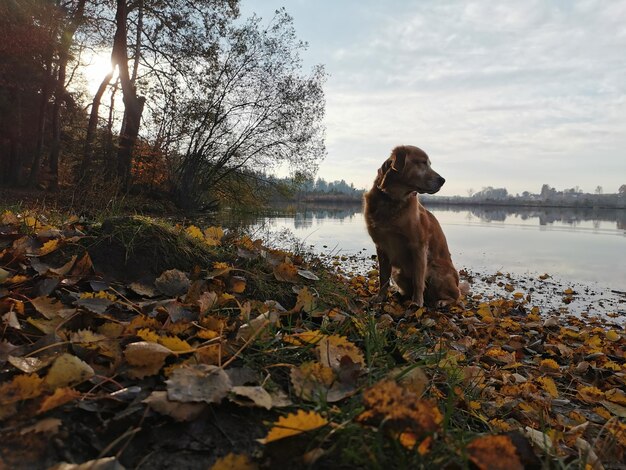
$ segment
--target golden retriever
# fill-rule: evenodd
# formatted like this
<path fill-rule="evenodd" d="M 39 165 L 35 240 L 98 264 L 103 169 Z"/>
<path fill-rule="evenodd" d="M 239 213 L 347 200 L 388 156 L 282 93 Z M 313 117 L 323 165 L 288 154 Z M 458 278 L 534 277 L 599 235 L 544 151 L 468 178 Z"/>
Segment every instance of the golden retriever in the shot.
<path fill-rule="evenodd" d="M 391 276 L 401 293 L 421 307 L 425 304 L 435 307 L 441 307 L 455 302 L 460 298 L 459 275 L 452 262 L 446 240 L 440 225 L 434 216 L 420 204 L 417 193 L 435 194 L 442 186 L 446 180 L 433 170 L 428 155 L 419 148 L 412 146 L 400 146 L 395 148 L 379 170 L 372 189 L 364 195 L 364 213 L 368 231 L 376 246 L 379 265 L 380 290 L 377 298 L 384 301 Z"/>

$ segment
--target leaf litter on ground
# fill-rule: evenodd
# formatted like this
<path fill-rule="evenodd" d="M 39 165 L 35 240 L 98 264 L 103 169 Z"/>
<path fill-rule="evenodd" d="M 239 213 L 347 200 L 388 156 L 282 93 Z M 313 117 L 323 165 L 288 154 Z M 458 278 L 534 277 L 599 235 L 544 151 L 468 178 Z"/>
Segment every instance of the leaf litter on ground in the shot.
<path fill-rule="evenodd" d="M 366 275 L 345 275 L 339 261 L 324 265 L 313 258 L 266 247 L 262 241 L 214 227 L 171 227 L 173 234 L 214 259 L 187 271 L 175 266 L 131 281 L 114 278 L 91 259 L 90 250 L 99 229 L 73 217 L 55 227 L 39 215 L 3 213 L 0 219 L 0 310 L 3 332 L 0 348 L 0 418 L 2 422 L 0 460 L 9 468 L 48 468 L 39 462 L 76 464 L 116 457 L 111 465 L 137 465 L 157 449 L 133 450 L 132 439 L 144 442 L 149 428 L 174 429 L 166 438 L 176 440 L 176 426 L 207 424 L 221 410 L 241 410 L 250 421 L 216 422 L 217 430 L 226 425 L 245 436 L 213 451 L 208 462 L 200 452 L 194 464 L 226 469 L 231 461 L 253 468 L 303 464 L 328 468 L 354 465 L 373 466 L 401 461 L 425 468 L 435 464 L 448 467 L 473 465 L 477 468 L 530 468 L 546 461 L 587 464 L 592 468 L 621 468 L 626 447 L 626 365 L 623 317 L 617 311 L 602 318 L 542 312 L 528 293 L 501 272 L 494 276 L 504 294 L 497 296 L 474 293 L 446 310 L 413 307 L 392 294 L 382 303 L 374 302 L 378 274 L 374 269 Z M 62 445 L 49 446 L 49 438 L 60 433 L 68 437 Z M 15 450 L 19 441 L 36 449 L 29 454 Z M 563 289 L 563 300 L 580 295 L 573 289 Z M 91 430 L 78 421 L 88 415 Z M 132 423 L 126 431 L 116 423 Z"/>

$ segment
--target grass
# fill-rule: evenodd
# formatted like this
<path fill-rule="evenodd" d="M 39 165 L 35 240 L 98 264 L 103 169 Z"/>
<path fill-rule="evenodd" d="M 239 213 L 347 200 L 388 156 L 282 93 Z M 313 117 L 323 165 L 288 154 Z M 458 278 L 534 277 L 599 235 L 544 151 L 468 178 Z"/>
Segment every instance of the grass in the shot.
<path fill-rule="evenodd" d="M 220 318 L 227 318 L 233 329 L 224 333 L 224 344 L 235 349 L 240 346 L 234 341 L 237 326 L 246 321 L 244 305 L 251 304 L 252 317 L 258 315 L 259 305 L 268 300 L 278 301 L 287 311 L 280 315 L 280 325 L 271 326 L 243 349 L 233 365 L 248 367 L 263 377 L 262 384 L 268 390 L 290 390 L 295 408 L 320 412 L 332 424 L 288 442 L 295 443 L 289 453 L 283 446 L 280 450 L 286 455 L 272 457 L 273 467 L 297 450 L 293 458 L 322 449 L 324 454 L 311 464 L 314 468 L 395 468 L 470 468 L 467 447 L 477 436 L 497 433 L 498 429 L 470 409 L 473 402 L 479 403 L 481 389 L 476 381 L 465 380 L 463 366 L 472 362 L 471 357 L 457 363 L 455 352 L 444 340 L 446 322 L 452 321 L 447 313 L 402 310 L 403 318 L 381 315 L 381 307 L 358 294 L 351 280 L 339 276 L 322 261 L 305 251 L 303 244 L 285 235 L 273 243 L 288 245 L 289 257 L 318 274 L 318 281 L 299 279 L 298 286 L 308 288 L 317 299 L 317 306 L 313 313 L 295 309 L 297 295 L 291 282 L 278 282 L 266 258 L 241 256 L 236 245 L 242 234 L 235 231 L 225 236 L 221 245 L 212 247 L 186 234 L 184 230 L 158 219 L 141 216 L 107 217 L 89 226 L 89 236 L 81 242 L 101 267 L 109 263 L 114 280 L 123 284 L 125 275 L 149 275 L 153 279 L 165 270 L 175 268 L 190 272 L 198 265 L 206 277 L 215 262 L 225 262 L 231 266 L 233 274 L 245 276 L 247 282 L 245 293 L 210 313 Z M 284 338 L 305 331 L 318 331 L 323 335 L 344 337 L 362 352 L 364 363 L 352 394 L 333 404 L 321 396 L 305 401 L 297 396 L 291 381 L 292 369 L 318 359 L 315 343 L 296 347 Z M 361 423 L 358 418 L 366 410 L 362 393 L 385 378 L 393 378 L 418 395 L 433 401 L 442 415 L 442 421 L 429 446 L 423 436 L 417 438 L 414 449 L 401 443 L 397 432 L 384 420 L 376 425 Z M 545 468 L 578 468 L 582 459 L 543 454 L 541 465 Z M 336 308 L 345 318 L 344 322 L 331 321 L 325 314 Z M 47 216 L 49 220 L 68 220 L 60 213 Z M 408 382 L 419 376 L 418 369 L 424 374 L 424 381 Z M 65 257 L 69 256 L 63 247 L 57 254 Z M 435 329 L 433 315 L 441 324 Z M 287 460 L 282 466 L 289 467 L 294 461 Z M 267 446 L 265 457 L 271 454 L 271 446 Z M 224 282 L 208 278 L 207 282 Z"/>

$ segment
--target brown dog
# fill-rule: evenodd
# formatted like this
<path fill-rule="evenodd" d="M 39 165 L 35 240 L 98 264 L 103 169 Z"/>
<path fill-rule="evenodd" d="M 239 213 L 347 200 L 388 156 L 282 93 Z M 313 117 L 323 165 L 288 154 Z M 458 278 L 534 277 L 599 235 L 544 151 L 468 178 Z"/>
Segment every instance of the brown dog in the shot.
<path fill-rule="evenodd" d="M 402 294 L 408 297 L 419 306 L 423 306 L 425 301 L 428 305 L 437 307 L 456 302 L 460 298 L 459 275 L 452 263 L 446 240 L 440 225 L 434 216 L 420 204 L 416 193 L 435 194 L 446 181 L 431 168 L 428 155 L 419 148 L 412 146 L 400 146 L 395 148 L 379 170 L 372 189 L 364 195 L 364 213 L 368 231 L 376 246 L 379 265 L 380 290 L 377 297 L 384 301 L 391 276 Z"/>

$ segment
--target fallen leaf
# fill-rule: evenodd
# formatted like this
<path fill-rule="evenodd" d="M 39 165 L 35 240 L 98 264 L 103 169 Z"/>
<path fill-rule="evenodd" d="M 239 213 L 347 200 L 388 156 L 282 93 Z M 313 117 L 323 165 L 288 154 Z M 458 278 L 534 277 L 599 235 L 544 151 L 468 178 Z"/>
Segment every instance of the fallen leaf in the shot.
<path fill-rule="evenodd" d="M 272 426 L 265 439 L 260 439 L 260 443 L 267 444 L 282 439 L 317 429 L 328 424 L 328 421 L 317 412 L 311 411 L 298 410 L 297 412 L 279 418 Z"/>
<path fill-rule="evenodd" d="M 341 361 L 344 356 L 349 357 L 353 363 L 357 364 L 363 368 L 366 364 L 362 353 L 356 345 L 349 341 L 344 336 L 332 335 L 324 338 L 317 343 L 317 349 L 321 364 L 336 370 L 340 368 Z"/>
<path fill-rule="evenodd" d="M 175 368 L 170 377 L 166 382 L 167 386 L 168 399 L 175 401 L 186 402 L 195 402 L 218 403 L 225 397 L 232 388 L 230 379 L 223 369 L 216 366 L 201 364 Z"/>
<path fill-rule="evenodd" d="M 186 274 L 176 269 L 164 271 L 155 281 L 155 285 L 158 290 L 164 294 L 170 296 L 179 296 L 185 293 L 190 287 L 191 283 Z"/>
<path fill-rule="evenodd" d="M 283 262 L 274 266 L 273 271 L 275 278 L 280 281 L 283 282 L 297 283 L 299 279 L 298 271 L 297 267 L 292 264 Z"/>
<path fill-rule="evenodd" d="M 525 470 L 516 452 L 516 448 L 508 436 L 500 435 L 490 435 L 476 438 L 471 441 L 467 446 L 467 453 L 470 461 L 476 465 L 481 470 Z"/>
<path fill-rule="evenodd" d="M 36 372 L 41 369 L 47 366 L 54 360 L 54 356 L 52 356 L 42 359 L 35 357 L 17 357 L 9 355 L 7 359 L 8 362 L 18 369 L 28 374 Z"/>
<path fill-rule="evenodd" d="M 189 403 L 182 403 L 178 401 L 172 401 L 168 399 L 166 391 L 153 391 L 143 402 L 159 413 L 171 417 L 178 422 L 192 421 L 198 417 L 208 406 L 204 403 L 197 403 L 193 402 Z"/>
<path fill-rule="evenodd" d="M 58 315 L 61 310 L 65 308 L 63 304 L 58 300 L 53 298 L 47 297 L 38 297 L 31 300 L 31 303 L 35 309 L 47 319 L 53 319 Z"/>
<path fill-rule="evenodd" d="M 80 397 L 80 393 L 75 390 L 68 387 L 62 387 L 56 389 L 53 394 L 44 398 L 41 403 L 37 413 L 40 414 L 63 405 L 70 402 L 79 397 Z"/>
<path fill-rule="evenodd" d="M 45 385 L 50 391 L 60 387 L 65 387 L 75 385 L 91 378 L 94 374 L 93 368 L 77 357 L 67 353 L 63 353 L 55 359 L 45 378 Z"/>
<path fill-rule="evenodd" d="M 258 470 L 258 465 L 250 460 L 250 458 L 246 455 L 229 453 L 225 456 L 217 459 L 215 463 L 208 470 Z"/>
<path fill-rule="evenodd" d="M 157 374 L 163 366 L 166 358 L 172 354 L 172 351 L 163 345 L 153 342 L 142 341 L 128 344 L 124 351 L 124 355 L 127 361 L 133 368 L 132 375 L 138 378 L 142 378 L 148 376 Z"/>
<path fill-rule="evenodd" d="M 21 401 L 37 397 L 43 393 L 43 380 L 35 373 L 27 375 L 23 374 L 15 376 L 11 381 L 0 384 L 0 405 L 7 405 Z"/>
<path fill-rule="evenodd" d="M 307 270 L 298 270 L 298 275 L 299 275 L 304 278 L 311 280 L 318 281 L 319 279 L 319 277 L 312 272 Z"/>
<path fill-rule="evenodd" d="M 267 409 L 271 409 L 273 404 L 272 398 L 264 388 L 260 386 L 232 386 L 231 393 L 235 395 L 231 397 L 230 400 L 240 405 L 247 406 L 255 406 Z"/>
<path fill-rule="evenodd" d="M 60 427 L 62 423 L 61 419 L 55 418 L 45 418 L 30 426 L 25 427 L 20 430 L 20 434 L 24 435 L 31 432 L 48 434 L 48 436 L 52 436 L 58 433 Z"/>

